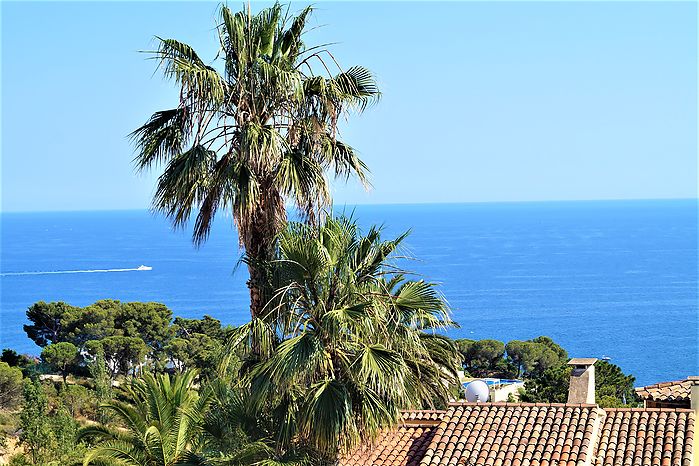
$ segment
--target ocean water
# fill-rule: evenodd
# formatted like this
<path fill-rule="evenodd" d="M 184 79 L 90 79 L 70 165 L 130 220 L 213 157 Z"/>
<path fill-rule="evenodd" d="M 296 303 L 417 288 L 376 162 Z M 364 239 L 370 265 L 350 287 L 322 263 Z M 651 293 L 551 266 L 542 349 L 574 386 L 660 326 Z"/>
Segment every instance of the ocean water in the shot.
<path fill-rule="evenodd" d="M 384 224 L 387 237 L 412 228 L 405 247 L 416 259 L 400 264 L 427 279 L 439 283 L 461 328 L 448 331 L 452 337 L 493 338 L 505 341 L 549 335 L 576 357 L 608 357 L 636 377 L 638 385 L 698 375 L 697 200 L 666 201 L 623 201 L 361 206 L 346 209 L 364 225 Z M 208 313 L 228 324 L 241 324 L 248 316 L 245 266 L 235 268 L 240 255 L 230 219 L 219 218 L 208 242 L 198 250 L 192 246 L 188 231 L 174 231 L 164 219 L 144 211 L 115 211 L 111 212 L 15 213 L 1 215 L 0 318 L 0 346 L 36 354 L 38 350 L 22 331 L 27 307 L 37 300 L 60 300 L 84 306 L 102 298 L 164 302 L 177 315 L 196 318 Z M 153 267 L 151 271 L 76 272 L 136 268 L 142 264 Z"/>

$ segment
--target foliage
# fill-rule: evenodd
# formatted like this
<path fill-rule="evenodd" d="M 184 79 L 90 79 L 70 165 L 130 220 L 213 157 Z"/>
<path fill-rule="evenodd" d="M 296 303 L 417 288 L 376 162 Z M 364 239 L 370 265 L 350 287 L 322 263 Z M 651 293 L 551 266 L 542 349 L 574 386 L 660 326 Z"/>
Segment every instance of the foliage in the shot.
<path fill-rule="evenodd" d="M 24 446 L 34 464 L 43 462 L 51 448 L 51 431 L 48 419 L 48 400 L 39 382 L 35 381 L 26 380 L 24 386 L 24 404 L 20 416 L 20 424 L 21 430 L 20 441 Z"/>
<path fill-rule="evenodd" d="M 525 381 L 524 390 L 520 392 L 520 400 L 524 402 L 539 402 L 564 403 L 567 401 L 571 369 L 568 365 L 558 365 L 545 371 L 537 377 L 531 378 Z"/>
<path fill-rule="evenodd" d="M 28 356 L 19 354 L 15 351 L 6 347 L 2 352 L 2 354 L 0 357 L 0 362 L 6 362 L 9 366 L 14 367 L 24 368 L 30 364 L 30 360 Z"/>
<path fill-rule="evenodd" d="M 192 319 L 176 318 L 173 325 L 175 337 L 168 344 L 165 348 L 165 352 L 173 366 L 180 371 L 188 369 L 197 369 L 203 378 L 209 378 L 214 376 L 214 370 L 220 357 L 226 337 L 227 330 L 222 328 L 220 321 L 205 315 L 203 319 Z"/>
<path fill-rule="evenodd" d="M 115 324 L 116 315 L 120 312 L 120 302 L 115 300 L 100 300 L 84 308 L 76 307 L 71 307 L 67 313 L 61 318 L 62 330 L 58 337 L 62 340 L 70 342 L 83 349 L 86 342 L 93 340 L 99 340 L 120 333 Z"/>
<path fill-rule="evenodd" d="M 509 377 L 514 375 L 504 358 L 505 350 L 505 343 L 493 339 L 476 340 L 460 339 L 455 341 L 461 355 L 464 370 L 474 377 Z"/>
<path fill-rule="evenodd" d="M 68 342 L 60 342 L 58 343 L 52 343 L 44 348 L 41 354 L 42 359 L 60 372 L 63 378 L 64 384 L 65 384 L 69 366 L 75 362 L 78 355 L 78 350 L 76 346 Z"/>
<path fill-rule="evenodd" d="M 352 148 L 338 139 L 338 120 L 349 110 L 362 110 L 380 94 L 370 71 L 358 66 L 341 70 L 325 46 L 307 47 L 302 40 L 312 8 L 306 8 L 296 16 L 287 15 L 279 3 L 254 14 L 249 11 L 234 12 L 222 5 L 216 31 L 219 50 L 211 66 L 190 46 L 177 40 L 158 38 L 158 50 L 151 52 L 166 78 L 172 79 L 180 89 L 177 107 L 154 113 L 146 123 L 131 134 L 137 150 L 135 162 L 139 170 L 164 165 L 153 199 L 154 210 L 164 213 L 177 226 L 183 226 L 196 210 L 193 238 L 198 245 L 206 239 L 217 211 L 224 208 L 232 213 L 242 246 L 249 257 L 251 316 L 256 319 L 267 299 L 263 264 L 274 257 L 274 238 L 284 227 L 287 204 L 294 203 L 308 221 L 315 221 L 324 207 L 330 205 L 330 187 L 326 171 L 345 178 L 353 174 L 365 182 L 367 169 Z"/>
<path fill-rule="evenodd" d="M 164 304 L 156 303 L 128 302 L 121 305 L 118 312 L 115 316 L 115 328 L 120 329 L 123 336 L 142 339 L 148 349 L 150 358 L 155 361 L 161 357 L 163 349 L 173 334 L 173 328 L 171 327 L 172 313 Z"/>
<path fill-rule="evenodd" d="M 32 323 L 29 325 L 24 325 L 24 330 L 27 334 L 38 346 L 43 347 L 51 343 L 61 341 L 60 338 L 62 330 L 62 319 L 73 307 L 63 302 L 46 303 L 43 300 L 31 305 L 27 311 L 27 319 Z"/>
<path fill-rule="evenodd" d="M 203 442 L 202 427 L 209 398 L 205 391 L 198 393 L 194 386 L 195 372 L 190 371 L 173 376 L 165 374 L 154 375 L 146 373 L 131 382 L 127 390 L 132 403 L 112 401 L 106 403 L 105 408 L 110 410 L 123 424 L 124 429 L 112 429 L 102 426 L 83 428 L 80 432 L 80 438 L 94 440 L 98 443 L 85 455 L 84 464 L 117 464 L 125 466 L 163 466 L 193 464 L 203 464 L 197 461 L 197 454 Z"/>
<path fill-rule="evenodd" d="M 70 415 L 74 418 L 80 416 L 92 418 L 94 417 L 96 411 L 93 400 L 95 399 L 95 394 L 85 387 L 86 386 L 72 384 L 64 386 L 61 390 L 59 396 L 62 404 Z"/>
<path fill-rule="evenodd" d="M 364 235 L 350 218 L 329 218 L 318 228 L 292 222 L 279 237 L 279 259 L 272 264 L 277 290 L 262 316 L 237 329 L 232 339 L 248 357 L 263 359 L 251 371 L 252 395 L 257 405 L 269 407 L 278 429 L 277 438 L 282 451 L 300 444 L 311 447 L 328 459 L 362 439 L 374 438 L 381 430 L 397 423 L 401 409 L 426 407 L 448 400 L 450 384 L 455 384 L 458 353 L 451 341 L 432 332 L 451 325 L 446 304 L 430 282 L 408 280 L 390 261 L 405 235 L 393 240 L 381 240 L 381 229 L 372 228 Z"/>
<path fill-rule="evenodd" d="M 0 362 L 0 408 L 7 409 L 13 409 L 17 407 L 22 397 L 22 384 L 23 376 L 20 368 L 11 366 L 5 362 Z"/>
<path fill-rule="evenodd" d="M 20 442 L 25 448 L 26 454 L 14 459 L 15 464 L 56 465 L 69 464 L 78 458 L 83 453 L 76 446 L 77 423 L 73 419 L 65 408 L 59 407 L 54 413 L 49 410 L 48 398 L 41 384 L 37 381 L 33 381 L 26 379 L 24 385 L 24 401 L 22 410 L 20 414 Z"/>
<path fill-rule="evenodd" d="M 626 406 L 640 406 L 640 401 L 634 389 L 635 377 L 625 374 L 618 365 L 613 364 L 606 361 L 600 361 L 595 364 L 596 400 L 599 405 L 604 408 L 610 408 Z"/>
<path fill-rule="evenodd" d="M 525 341 L 514 340 L 507 343 L 506 347 L 507 357 L 517 369 L 517 376 L 539 377 L 548 369 L 558 366 L 567 362 L 568 358 L 567 352 L 550 338 L 545 336 L 541 336 L 534 339 Z"/>
<path fill-rule="evenodd" d="M 110 418 L 101 405 L 111 399 L 113 395 L 112 386 L 112 380 L 107 371 L 106 362 L 103 349 L 100 347 L 95 349 L 95 353 L 92 360 L 87 366 L 93 382 L 98 420 L 102 423 L 107 423 Z"/>
<path fill-rule="evenodd" d="M 113 379 L 117 374 L 127 375 L 130 371 L 135 375 L 136 370 L 143 360 L 148 351 L 148 348 L 143 340 L 138 337 L 112 336 L 99 340 L 92 340 L 87 343 L 86 349 L 91 355 L 96 355 L 101 351 L 104 356 L 106 364 Z"/>
<path fill-rule="evenodd" d="M 206 335 L 218 341 L 224 341 L 229 331 L 228 329 L 221 326 L 221 321 L 205 314 L 202 319 L 190 319 L 179 317 L 175 317 L 173 324 L 173 330 L 176 337 L 183 338 L 187 338 L 193 335 L 198 334 Z"/>
<path fill-rule="evenodd" d="M 63 302 L 53 303 L 38 302 L 31 306 L 27 312 L 27 317 L 33 324 L 24 326 L 28 336 L 41 346 L 59 343 L 63 345 L 69 343 L 77 347 L 79 352 L 86 350 L 93 353 L 97 346 L 107 348 L 106 355 L 113 375 L 131 373 L 145 361 L 146 354 L 152 368 L 163 369 L 165 356 L 164 349 L 176 331 L 171 323 L 172 313 L 165 305 L 158 303 L 122 302 L 108 299 L 98 301 L 91 305 L 83 308 L 69 305 Z"/>

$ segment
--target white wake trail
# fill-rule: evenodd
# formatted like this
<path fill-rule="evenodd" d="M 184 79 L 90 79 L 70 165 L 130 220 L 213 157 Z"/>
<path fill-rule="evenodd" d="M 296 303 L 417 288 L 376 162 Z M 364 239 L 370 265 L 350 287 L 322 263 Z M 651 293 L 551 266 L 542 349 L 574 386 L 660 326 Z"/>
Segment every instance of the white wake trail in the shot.
<path fill-rule="evenodd" d="M 125 268 L 103 269 L 81 270 L 52 271 L 37 271 L 15 272 L 0 273 L 0 276 L 14 276 L 37 275 L 62 274 L 91 273 L 125 272 L 138 271 L 147 271 L 152 270 L 152 267 L 142 266 L 134 268 Z"/>

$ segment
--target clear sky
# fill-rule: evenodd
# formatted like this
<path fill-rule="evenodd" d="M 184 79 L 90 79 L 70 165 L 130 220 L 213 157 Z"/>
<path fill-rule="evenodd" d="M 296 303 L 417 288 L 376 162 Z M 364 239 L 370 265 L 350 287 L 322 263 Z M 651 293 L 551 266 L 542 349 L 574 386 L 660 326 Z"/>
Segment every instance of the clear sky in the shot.
<path fill-rule="evenodd" d="M 318 26 L 307 38 L 308 43 L 337 42 L 332 51 L 343 65 L 364 64 L 376 73 L 384 95 L 381 103 L 345 124 L 343 137 L 358 149 L 372 170 L 374 189 L 367 194 L 355 185 L 336 187 L 335 204 L 660 198 L 697 197 L 697 2 L 590 2 L 319 3 L 312 24 Z M 11 3 L 2 1 L 2 211 L 25 211 L 147 208 L 156 176 L 136 176 L 131 165 L 133 154 L 126 135 L 145 121 L 153 111 L 174 107 L 177 95 L 173 86 L 154 73 L 154 63 L 137 51 L 153 47 L 152 36 L 174 37 L 193 45 L 203 57 L 214 58 L 216 3 L 143 2 Z"/>

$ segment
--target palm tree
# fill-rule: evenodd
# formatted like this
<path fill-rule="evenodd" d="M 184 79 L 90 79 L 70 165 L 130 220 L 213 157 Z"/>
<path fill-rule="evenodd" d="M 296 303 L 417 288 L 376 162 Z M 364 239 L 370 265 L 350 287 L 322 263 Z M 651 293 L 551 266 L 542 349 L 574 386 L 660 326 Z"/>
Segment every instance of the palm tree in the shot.
<path fill-rule="evenodd" d="M 113 429 L 102 426 L 88 427 L 80 431 L 80 438 L 91 438 L 97 441 L 97 445 L 86 454 L 83 464 L 131 466 L 166 466 L 177 465 L 181 466 L 206 464 L 201 456 L 197 454 L 201 449 L 205 438 L 203 432 L 206 409 L 209 399 L 208 395 L 198 393 L 194 386 L 195 372 L 190 371 L 171 377 L 166 374 L 153 375 L 146 373 L 141 378 L 133 380 L 127 388 L 128 393 L 133 402 L 129 403 L 113 400 L 102 405 L 105 409 L 111 411 L 124 427 Z"/>
<path fill-rule="evenodd" d="M 282 449 L 306 444 L 330 461 L 362 439 L 371 439 L 383 429 L 397 424 L 401 409 L 426 407 L 446 402 L 460 362 L 454 343 L 433 331 L 451 325 L 447 305 L 430 282 L 411 280 L 392 263 L 396 251 L 406 235 L 387 241 L 381 239 L 381 229 L 371 228 L 364 236 L 351 218 L 328 218 L 321 226 L 315 227 L 302 223 L 291 223 L 279 236 L 278 260 L 273 263 L 276 291 L 261 316 L 236 330 L 231 343 L 246 352 L 257 346 L 263 359 L 250 372 L 253 402 L 266 406 L 277 418 L 277 446 Z"/>
<path fill-rule="evenodd" d="M 274 239 L 286 222 L 286 201 L 296 205 L 307 221 L 314 222 L 331 200 L 327 172 L 346 178 L 354 174 L 366 185 L 367 168 L 350 146 L 338 139 L 338 120 L 350 110 L 361 111 L 380 95 L 371 72 L 358 65 L 342 71 L 325 46 L 308 47 L 301 41 L 312 8 L 308 7 L 295 17 L 283 12 L 281 5 L 277 4 L 254 15 L 249 10 L 233 13 L 223 5 L 220 10 L 220 21 L 216 28 L 220 49 L 213 63 L 207 63 L 188 45 L 173 39 L 159 39 L 159 48 L 152 53 L 166 77 L 174 80 L 180 88 L 180 100 L 175 108 L 154 113 L 146 123 L 132 133 L 137 152 L 135 163 L 138 170 L 164 165 L 153 199 L 154 209 L 165 214 L 177 227 L 186 224 L 196 209 L 193 239 L 197 245 L 206 240 L 217 210 L 223 209 L 231 213 L 238 231 L 239 241 L 248 258 L 251 316 L 256 317 L 269 297 L 262 284 L 266 282 L 262 265 L 274 257 Z"/>

